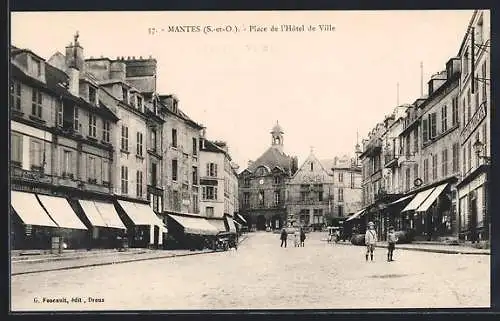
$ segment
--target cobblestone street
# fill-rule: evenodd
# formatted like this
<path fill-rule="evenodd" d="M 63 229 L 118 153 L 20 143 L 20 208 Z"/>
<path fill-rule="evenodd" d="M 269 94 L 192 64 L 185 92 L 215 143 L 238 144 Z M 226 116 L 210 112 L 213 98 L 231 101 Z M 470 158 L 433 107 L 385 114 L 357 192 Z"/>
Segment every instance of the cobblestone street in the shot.
<path fill-rule="evenodd" d="M 261 232 L 250 234 L 249 238 L 235 251 L 151 260 L 70 270 L 39 273 L 13 276 L 11 280 L 12 311 L 45 310 L 110 310 L 211 309 L 254 309 L 403 308 L 490 307 L 490 255 L 472 255 L 444 254 L 396 250 L 393 262 L 386 262 L 386 249 L 376 248 L 374 262 L 364 262 L 364 247 L 358 246 L 328 244 L 321 239 L 326 236 L 320 232 L 308 234 L 305 248 L 293 248 L 293 241 L 289 240 L 288 248 L 280 248 L 279 234 Z M 43 303 L 43 299 L 66 299 L 68 303 Z M 75 298 L 82 298 L 81 302 L 70 302 Z M 89 302 L 89 297 L 94 298 L 96 302 Z"/>

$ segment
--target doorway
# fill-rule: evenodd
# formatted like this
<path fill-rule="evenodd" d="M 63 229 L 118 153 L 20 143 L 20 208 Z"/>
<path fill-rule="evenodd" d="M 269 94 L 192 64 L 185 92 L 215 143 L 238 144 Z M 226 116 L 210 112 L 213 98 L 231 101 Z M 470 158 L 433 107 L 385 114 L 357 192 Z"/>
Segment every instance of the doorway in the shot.
<path fill-rule="evenodd" d="M 475 194 L 471 194 L 470 199 L 469 205 L 470 207 L 470 238 L 472 242 L 478 241 L 477 240 L 477 199 L 475 196 Z"/>
<path fill-rule="evenodd" d="M 256 226 L 257 230 L 265 230 L 266 228 L 266 219 L 264 215 L 259 215 L 257 218 L 257 222 Z"/>

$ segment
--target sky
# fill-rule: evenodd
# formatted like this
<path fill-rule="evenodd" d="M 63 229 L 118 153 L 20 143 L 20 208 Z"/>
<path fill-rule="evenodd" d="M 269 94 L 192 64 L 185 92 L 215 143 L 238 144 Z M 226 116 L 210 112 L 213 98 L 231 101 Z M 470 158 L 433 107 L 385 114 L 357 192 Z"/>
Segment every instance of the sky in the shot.
<path fill-rule="evenodd" d="M 472 14 L 471 10 L 436 11 L 298 11 L 232 12 L 18 12 L 11 15 L 11 41 L 14 46 L 30 49 L 46 60 L 57 51 L 63 53 L 77 30 L 85 57 L 155 57 L 158 63 L 158 91 L 163 94 L 175 94 L 179 99 L 179 107 L 193 119 L 207 127 L 207 138 L 227 141 L 232 159 L 244 170 L 250 160 L 256 160 L 271 144 L 270 132 L 277 120 L 284 131 L 284 152 L 299 158 L 299 164 L 306 159 L 312 149 L 317 157 L 322 159 L 345 155 L 353 156 L 358 132 L 360 142 L 374 126 L 392 112 L 398 104 L 413 103 L 421 94 L 421 61 L 423 65 L 424 95 L 431 75 L 444 69 L 448 59 L 457 55 Z M 271 25 L 304 25 L 304 32 L 270 31 Z M 199 25 L 202 32 L 168 32 L 168 26 Z M 205 26 L 232 27 L 232 32 L 203 32 Z M 262 28 L 267 27 L 266 31 L 250 31 L 251 26 Z M 318 25 L 329 25 L 328 31 L 321 31 Z M 159 31 L 151 35 L 150 27 Z M 308 32 L 309 26 L 316 28 Z"/>

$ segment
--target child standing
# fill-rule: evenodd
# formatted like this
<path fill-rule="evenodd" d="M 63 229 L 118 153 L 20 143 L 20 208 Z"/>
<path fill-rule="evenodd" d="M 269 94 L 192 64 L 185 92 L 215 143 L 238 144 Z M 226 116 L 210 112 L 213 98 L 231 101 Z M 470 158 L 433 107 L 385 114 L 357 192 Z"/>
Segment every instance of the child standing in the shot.
<path fill-rule="evenodd" d="M 365 257 L 366 257 L 366 261 L 368 262 L 368 257 L 370 254 L 371 260 L 372 262 L 373 260 L 373 254 L 376 242 L 377 242 L 377 234 L 374 227 L 374 223 L 373 222 L 369 222 L 368 224 L 368 228 L 365 234 L 365 242 L 367 249 Z"/>
<path fill-rule="evenodd" d="M 387 260 L 388 262 L 393 261 L 393 254 L 395 247 L 396 242 L 397 244 L 398 239 L 395 233 L 394 228 L 395 227 L 391 226 L 390 225 L 387 237 L 388 245 L 388 249 Z"/>

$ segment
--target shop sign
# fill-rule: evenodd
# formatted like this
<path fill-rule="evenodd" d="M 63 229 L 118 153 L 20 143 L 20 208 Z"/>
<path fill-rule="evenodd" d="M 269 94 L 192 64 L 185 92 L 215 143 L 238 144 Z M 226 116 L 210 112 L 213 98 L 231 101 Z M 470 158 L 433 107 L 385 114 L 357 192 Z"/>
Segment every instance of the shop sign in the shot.
<path fill-rule="evenodd" d="M 462 131 L 460 135 L 461 146 L 462 145 L 463 145 L 468 138 L 470 137 L 473 132 L 481 123 L 486 116 L 486 104 L 484 103 L 480 105 L 480 106 L 473 116 Z"/>

